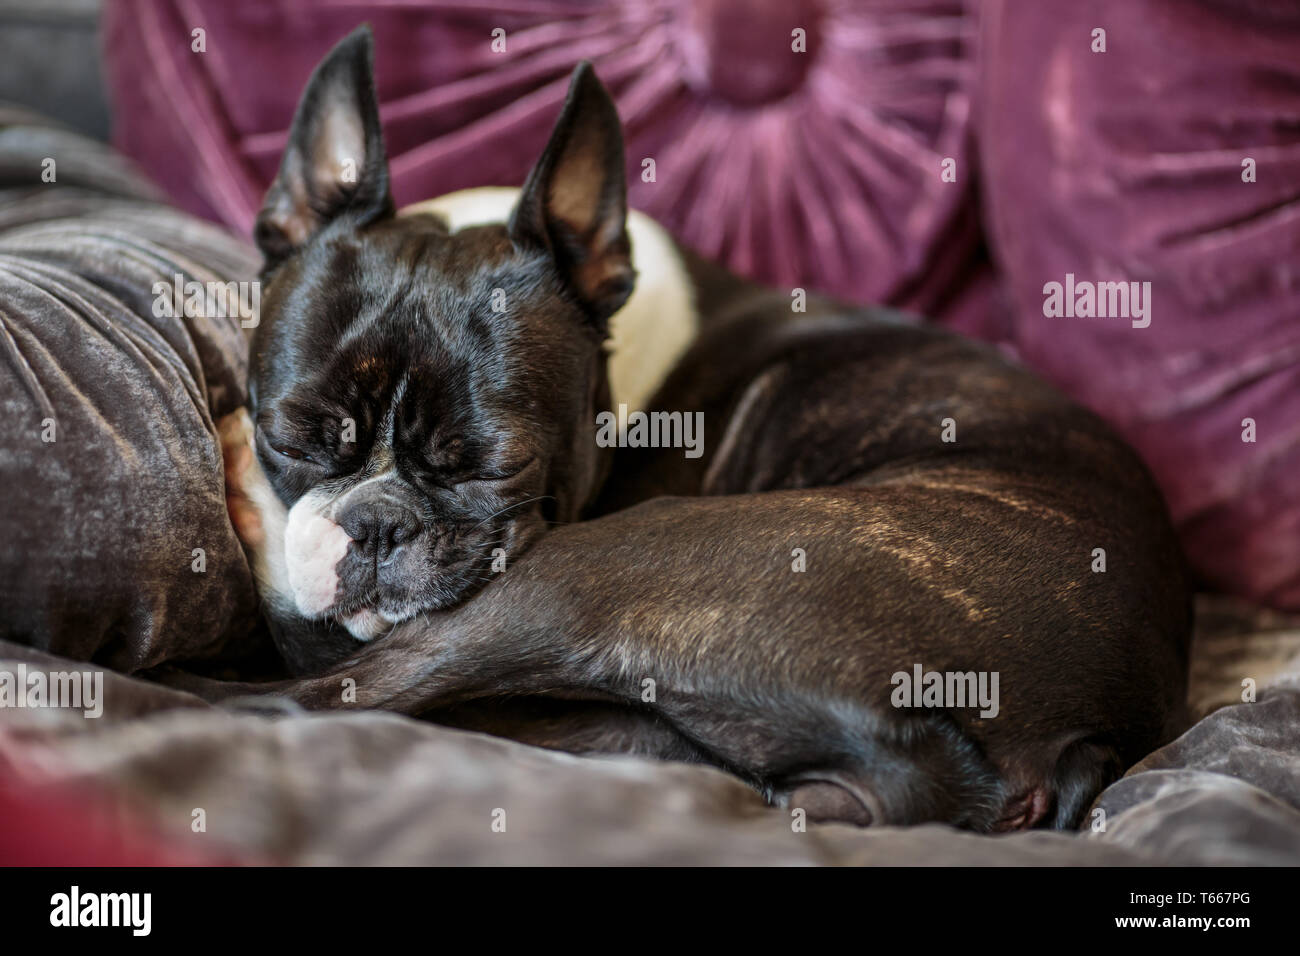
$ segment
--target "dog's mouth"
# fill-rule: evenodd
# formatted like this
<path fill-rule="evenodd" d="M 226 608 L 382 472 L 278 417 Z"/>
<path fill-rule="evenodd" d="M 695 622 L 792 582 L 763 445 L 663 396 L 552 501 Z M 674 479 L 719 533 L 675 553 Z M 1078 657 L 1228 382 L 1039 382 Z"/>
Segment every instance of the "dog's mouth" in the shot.
<path fill-rule="evenodd" d="M 359 640 L 370 641 L 387 634 L 400 624 L 425 612 L 447 610 L 467 600 L 490 580 L 485 576 L 448 569 L 429 575 L 423 580 L 414 580 L 386 586 L 378 584 L 368 589 L 361 597 L 345 597 L 326 611 L 323 616 L 338 622 Z"/>
<path fill-rule="evenodd" d="M 356 639 L 363 641 L 370 641 L 386 635 L 401 621 L 390 618 L 376 606 L 364 606 L 339 616 L 338 620 Z"/>
<path fill-rule="evenodd" d="M 358 640 L 369 641 L 386 635 L 398 625 L 425 612 L 449 609 L 469 599 L 483 584 L 469 581 L 465 587 L 455 589 L 453 596 L 428 602 L 413 600 L 407 595 L 384 595 L 378 587 L 362 598 L 348 600 L 327 611 L 325 616 L 338 622 Z M 440 591 L 451 590 L 444 587 Z"/>
<path fill-rule="evenodd" d="M 370 641 L 387 634 L 400 624 L 424 613 L 450 610 L 467 601 L 502 575 L 518 555 L 522 554 L 546 527 L 546 521 L 536 514 L 512 516 L 493 529 L 483 528 L 473 540 L 463 542 L 450 562 L 432 562 L 387 575 L 377 573 L 372 565 L 354 569 L 358 574 L 341 573 L 338 600 L 321 615 L 338 622 L 359 640 Z M 346 567 L 346 562 L 339 562 L 340 572 Z"/>

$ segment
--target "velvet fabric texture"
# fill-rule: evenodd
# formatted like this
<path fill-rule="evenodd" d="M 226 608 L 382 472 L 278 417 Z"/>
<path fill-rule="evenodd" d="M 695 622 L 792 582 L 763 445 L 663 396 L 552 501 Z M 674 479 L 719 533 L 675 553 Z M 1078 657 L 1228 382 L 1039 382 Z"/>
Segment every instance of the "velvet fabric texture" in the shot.
<path fill-rule="evenodd" d="M 1193 655 L 1191 701 L 1238 701 L 1204 716 L 1180 738 L 1152 754 L 1101 794 L 1079 833 L 1034 831 L 989 836 L 941 826 L 857 828 L 831 824 L 794 832 L 788 809 L 771 807 L 747 785 L 716 768 L 635 757 L 578 757 L 378 711 L 307 714 L 288 706 L 276 715 L 211 707 L 186 694 L 122 675 L 106 674 L 103 717 L 85 721 L 77 711 L 0 710 L 0 811 L 6 807 L 5 779 L 21 782 L 26 802 L 68 807 L 81 842 L 73 848 L 39 815 L 0 816 L 0 863 L 13 853 L 46 863 L 124 862 L 195 855 L 232 862 L 331 865 L 1296 865 L 1300 856 L 1300 621 L 1221 602 L 1202 601 Z M 76 665 L 0 642 L 0 670 L 66 670 Z M 102 859 L 106 838 L 124 833 L 148 840 Z M 1258 701 L 1240 702 L 1242 673 L 1259 679 Z M 206 809 L 209 832 L 192 832 L 192 810 Z M 506 832 L 494 832 L 490 824 L 499 809 L 508 814 Z"/>
<path fill-rule="evenodd" d="M 476 185 L 520 186 L 550 133 L 576 62 L 589 58 L 618 103 L 625 130 L 630 204 L 658 219 L 686 244 L 748 276 L 791 287 L 802 286 L 856 300 L 936 311 L 970 264 L 978 240 L 969 185 L 941 182 L 940 161 L 951 156 L 968 184 L 970 83 L 976 23 L 962 0 L 927 0 L 925 4 L 839 0 L 521 0 L 506 5 L 482 2 L 317 4 L 306 0 L 230 3 L 223 0 L 108 2 L 104 18 L 106 67 L 115 110 L 114 144 L 138 161 L 182 206 L 224 222 L 246 236 L 279 162 L 295 105 L 313 67 L 337 41 L 362 21 L 375 33 L 377 86 L 397 203 L 403 205 Z M 204 53 L 194 52 L 193 30 L 203 29 Z M 495 29 L 505 30 L 503 53 L 492 48 Z"/>
<path fill-rule="evenodd" d="M 257 612 L 251 572 L 228 517 L 214 420 L 245 401 L 246 345 L 237 319 L 183 318 L 155 314 L 155 282 L 173 289 L 176 275 L 202 283 L 252 278 L 259 262 L 250 249 L 211 225 L 152 201 L 153 191 L 107 148 L 20 113 L 0 109 L 0 414 L 7 424 L 0 452 L 0 608 L 0 637 L 130 673 L 169 660 L 194 661 L 233 651 L 254 634 Z M 56 157 L 54 182 L 42 182 L 43 158 Z"/>
<path fill-rule="evenodd" d="M 522 0 L 507 5 L 474 2 L 313 4 L 302 0 L 108 0 L 105 17 L 107 70 L 116 112 L 115 140 L 184 206 L 246 233 L 279 159 L 293 107 L 311 68 L 331 45 L 364 19 L 375 27 L 378 88 L 398 201 L 403 204 L 469 186 L 519 183 L 545 140 L 575 61 L 589 57 L 616 98 L 626 128 L 630 202 L 664 222 L 683 242 L 753 278 L 926 313 L 951 327 L 998 343 L 1112 421 L 1146 458 L 1165 491 L 1192 564 L 1205 585 L 1300 608 L 1300 283 L 1296 278 L 1300 182 L 1300 25 L 1293 0 L 1097 0 L 1088 4 L 939 0 Z M 1045 317 L 1043 286 L 1069 274 L 1088 281 L 1151 281 L 1153 322 L 1139 329 L 1122 320 Z M 1242 182 L 1242 159 L 1256 160 L 1256 182 Z M 1107 52 L 1093 52 L 1095 28 L 1107 30 Z M 1256 423 L 1254 443 L 1241 441 L 1247 417 Z"/>
<path fill-rule="evenodd" d="M 1109 0 L 1092 4 L 1018 3 L 994 0 L 983 6 L 983 100 L 979 127 L 990 232 L 1013 307 L 1005 337 L 1025 361 L 1107 418 L 1144 456 L 1161 484 L 1194 567 L 1209 585 L 1286 607 L 1300 607 L 1300 189 L 1300 10 L 1292 0 Z M 1068 273 L 1080 280 L 1150 282 L 1150 326 L 1139 329 L 1123 318 L 1046 318 L 1044 284 L 1065 281 Z M 1107 52 L 1093 52 L 1091 31 L 1106 29 Z"/>

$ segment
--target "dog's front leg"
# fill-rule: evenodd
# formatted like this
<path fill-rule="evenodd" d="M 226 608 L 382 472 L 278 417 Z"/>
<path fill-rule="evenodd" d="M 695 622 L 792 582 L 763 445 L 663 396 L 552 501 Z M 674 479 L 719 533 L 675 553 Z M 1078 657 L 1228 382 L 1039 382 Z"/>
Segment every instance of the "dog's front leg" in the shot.
<path fill-rule="evenodd" d="M 984 829 L 995 822 L 1004 799 L 997 771 L 947 714 L 932 712 L 904 716 L 889 707 L 890 673 L 928 655 L 921 634 L 903 635 L 889 594 L 899 561 L 831 529 L 877 526 L 893 503 L 861 489 L 838 492 L 795 492 L 725 498 L 660 499 L 601 519 L 556 528 L 480 594 L 458 608 L 413 619 L 323 676 L 274 684 L 224 687 L 219 694 L 283 694 L 310 708 L 376 708 L 420 714 L 493 698 L 524 695 L 607 701 L 657 715 L 710 760 L 747 778 L 779 802 L 795 801 L 813 814 L 863 822 L 943 819 Z M 792 546 L 814 544 L 820 574 L 793 574 L 789 557 Z M 962 619 L 934 620 L 934 639 L 954 643 Z"/>

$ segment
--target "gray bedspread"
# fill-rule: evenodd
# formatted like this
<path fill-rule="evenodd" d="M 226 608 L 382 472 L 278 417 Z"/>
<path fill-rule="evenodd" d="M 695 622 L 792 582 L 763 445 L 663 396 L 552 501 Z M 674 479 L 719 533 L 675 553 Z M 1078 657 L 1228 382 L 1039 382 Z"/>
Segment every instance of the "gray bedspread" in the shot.
<path fill-rule="evenodd" d="M 800 833 L 787 811 L 771 808 L 742 782 L 711 768 L 627 758 L 578 758 L 385 713 L 278 714 L 213 708 L 187 695 L 121 675 L 108 676 L 104 716 L 94 721 L 66 711 L 0 710 L 0 775 L 22 780 L 29 793 L 92 793 L 187 851 L 253 862 L 308 864 L 883 864 L 1027 865 L 1300 864 L 1300 621 L 1204 598 L 1194 655 L 1193 702 L 1239 698 L 1245 677 L 1260 683 L 1256 702 L 1222 705 L 1104 791 L 1080 834 L 1041 831 L 982 837 L 939 826 L 861 829 L 840 825 L 810 825 Z M 27 648 L 0 644 L 0 670 L 14 670 L 19 660 L 56 669 L 74 667 Z M 193 809 L 205 810 L 206 831 L 192 832 Z"/>
<path fill-rule="evenodd" d="M 179 274 L 200 281 L 251 278 L 257 262 L 246 245 L 168 208 L 113 155 L 34 118 L 0 108 L 0 410 L 6 429 L 0 457 L 0 675 L 91 669 L 105 679 L 102 716 L 72 709 L 0 707 L 0 786 L 35 802 L 76 800 L 85 811 L 136 823 L 158 843 L 197 857 L 259 863 L 642 864 L 1300 864 L 1300 620 L 1209 597 L 1200 600 L 1189 704 L 1199 721 L 1102 793 L 1081 832 L 977 836 L 936 825 L 915 828 L 803 826 L 718 769 L 629 758 L 580 758 L 376 711 L 311 714 L 259 705 L 217 707 L 131 676 L 163 662 L 232 661 L 257 644 L 252 575 L 227 517 L 214 419 L 243 401 L 245 348 L 238 322 L 156 315 L 151 288 Z M 58 156 L 58 183 L 40 181 L 43 157 Z M 0 863 L 5 826 L 20 832 L 23 820 L 0 818 Z M 45 420 L 56 422 L 57 441 L 46 440 Z"/>

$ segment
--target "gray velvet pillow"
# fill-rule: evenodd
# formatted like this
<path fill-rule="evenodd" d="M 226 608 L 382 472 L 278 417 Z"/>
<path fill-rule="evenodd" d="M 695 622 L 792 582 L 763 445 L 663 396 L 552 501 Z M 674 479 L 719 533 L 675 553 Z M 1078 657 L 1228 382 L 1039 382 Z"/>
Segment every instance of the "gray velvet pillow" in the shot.
<path fill-rule="evenodd" d="M 105 147 L 0 108 L 0 421 L 0 637 L 129 673 L 167 661 L 208 659 L 244 644 L 257 622 L 252 576 L 227 514 L 215 420 L 243 403 L 247 349 L 239 318 L 184 318 L 155 308 L 157 283 L 251 280 L 258 266 L 253 250 L 212 226 L 152 201 L 153 192 Z M 55 182 L 41 180 L 46 158 L 55 160 Z"/>

